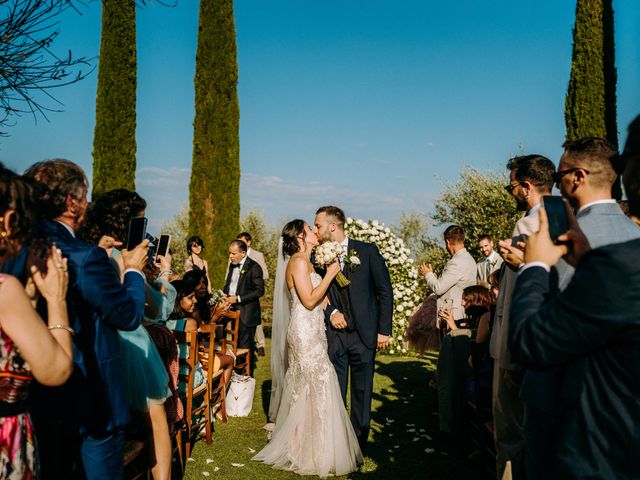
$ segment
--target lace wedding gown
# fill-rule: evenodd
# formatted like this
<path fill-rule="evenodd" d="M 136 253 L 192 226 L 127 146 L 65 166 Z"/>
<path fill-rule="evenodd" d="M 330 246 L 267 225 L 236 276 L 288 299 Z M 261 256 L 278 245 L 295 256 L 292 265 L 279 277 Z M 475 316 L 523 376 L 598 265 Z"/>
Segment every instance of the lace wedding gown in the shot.
<path fill-rule="evenodd" d="M 312 310 L 306 309 L 292 287 L 291 317 L 287 335 L 289 366 L 285 376 L 282 397 L 271 441 L 252 459 L 267 463 L 278 469 L 287 470 L 303 475 L 316 475 L 323 477 L 330 475 L 344 475 L 354 471 L 363 463 L 363 457 L 347 412 L 343 403 L 336 373 L 327 353 L 327 341 L 323 310 L 319 304 Z M 312 272 L 311 278 L 314 289 L 320 282 L 322 277 Z"/>

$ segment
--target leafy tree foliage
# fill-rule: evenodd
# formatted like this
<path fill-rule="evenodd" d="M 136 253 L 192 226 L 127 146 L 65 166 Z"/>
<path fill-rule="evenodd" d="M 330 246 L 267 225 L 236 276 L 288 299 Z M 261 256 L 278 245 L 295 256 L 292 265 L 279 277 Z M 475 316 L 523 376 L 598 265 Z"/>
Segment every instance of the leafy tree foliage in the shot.
<path fill-rule="evenodd" d="M 161 234 L 168 234 L 172 236 L 170 245 L 172 257 L 172 270 L 181 276 L 184 274 L 184 263 L 187 257 L 186 244 L 188 238 L 189 216 L 188 206 L 186 204 L 181 211 L 168 223 L 163 223 L 161 229 Z"/>
<path fill-rule="evenodd" d="M 510 238 L 516 221 L 522 214 L 517 211 L 515 201 L 502 187 L 508 183 L 508 177 L 504 174 L 492 172 L 481 172 L 472 168 L 463 168 L 458 181 L 444 186 L 444 191 L 435 203 L 435 209 L 432 215 L 433 220 L 439 225 L 458 224 L 464 228 L 466 237 L 465 245 L 469 252 L 478 260 L 481 256 L 478 247 L 478 237 L 486 233 L 492 236 L 496 244 L 498 240 Z M 438 243 L 433 242 L 426 244 L 432 255 Z M 444 241 L 440 238 L 439 245 L 444 245 Z"/>
<path fill-rule="evenodd" d="M 232 0 L 200 0 L 200 7 L 195 79 L 195 109 L 192 171 L 190 185 L 190 214 L 189 231 L 202 237 L 206 246 L 204 253 L 210 267 L 210 277 L 214 285 L 223 284 L 227 263 L 227 247 L 239 231 L 240 204 L 239 197 L 240 168 L 239 157 L 239 110 L 237 92 L 238 71 L 235 26 Z"/>
<path fill-rule="evenodd" d="M 136 88 L 137 80 L 136 39 L 136 0 L 102 0 L 102 25 L 96 108 L 96 123 L 94 132 L 93 165 L 93 198 L 103 192 L 118 188 L 135 189 L 136 152 Z"/>
<path fill-rule="evenodd" d="M 267 223 L 262 213 L 255 211 L 251 211 L 242 217 L 240 223 L 240 231 L 245 231 L 250 233 L 252 237 L 252 248 L 256 249 L 264 254 L 269 273 L 269 277 L 265 282 L 265 293 L 261 300 L 263 304 L 272 304 L 278 251 L 278 241 L 281 233 L 280 228 L 274 226 Z M 265 309 L 263 312 L 263 319 L 269 323 L 271 320 L 271 310 Z"/>

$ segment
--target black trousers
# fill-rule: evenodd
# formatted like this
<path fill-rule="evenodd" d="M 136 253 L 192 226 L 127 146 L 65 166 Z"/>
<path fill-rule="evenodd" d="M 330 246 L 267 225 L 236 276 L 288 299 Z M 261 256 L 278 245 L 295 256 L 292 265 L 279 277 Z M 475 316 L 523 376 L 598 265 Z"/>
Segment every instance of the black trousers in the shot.
<path fill-rule="evenodd" d="M 350 394 L 351 413 L 350 418 L 361 448 L 364 452 L 367 443 L 370 427 L 373 381 L 376 351 L 365 346 L 356 330 L 351 331 L 343 331 L 337 334 L 342 342 L 342 348 L 330 349 L 330 359 L 334 366 L 336 371 L 343 399 L 346 405 L 347 388 L 349 381 L 349 374 L 351 375 Z"/>

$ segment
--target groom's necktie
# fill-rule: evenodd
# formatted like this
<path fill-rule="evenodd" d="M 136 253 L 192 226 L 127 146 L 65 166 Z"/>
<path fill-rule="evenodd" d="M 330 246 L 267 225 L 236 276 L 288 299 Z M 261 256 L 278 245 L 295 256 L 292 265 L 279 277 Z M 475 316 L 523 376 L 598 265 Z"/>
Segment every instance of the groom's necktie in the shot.
<path fill-rule="evenodd" d="M 347 324 L 346 331 L 354 331 L 356 328 L 354 319 L 352 318 L 352 314 L 351 305 L 348 287 L 341 287 L 337 284 L 337 289 L 339 298 L 342 305 L 342 312 L 345 318 Z M 347 264 L 342 270 L 343 274 L 349 279 L 350 275 L 349 269 Z"/>

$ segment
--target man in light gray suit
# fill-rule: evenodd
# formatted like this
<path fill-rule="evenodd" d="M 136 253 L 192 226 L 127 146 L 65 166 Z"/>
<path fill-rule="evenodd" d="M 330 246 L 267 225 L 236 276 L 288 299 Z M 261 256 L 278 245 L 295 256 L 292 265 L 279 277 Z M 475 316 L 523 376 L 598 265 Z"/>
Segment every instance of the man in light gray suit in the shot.
<path fill-rule="evenodd" d="M 241 232 L 237 237 L 238 240 L 244 241 L 247 246 L 247 256 L 256 262 L 262 268 L 263 276 L 263 280 L 269 279 L 269 275 L 267 265 L 265 261 L 263 253 L 252 248 L 251 249 L 252 238 L 251 234 L 247 232 Z M 256 351 L 259 356 L 265 356 L 265 337 L 262 325 L 261 324 L 256 327 L 255 337 Z"/>
<path fill-rule="evenodd" d="M 589 241 L 592 249 L 611 244 L 621 243 L 640 238 L 640 227 L 626 217 L 618 204 L 611 197 L 612 186 L 617 176 L 609 160 L 617 153 L 605 139 L 592 137 L 566 142 L 563 146 L 565 150 L 559 162 L 558 170 L 554 175 L 554 182 L 576 213 L 576 218 L 581 229 Z M 525 461 L 528 480 L 545 479 L 549 474 L 548 467 L 552 462 L 553 457 L 554 433 L 553 427 L 556 423 L 558 393 L 558 386 L 562 379 L 557 368 L 545 372 L 529 370 L 525 374 L 520 395 L 524 403 L 524 421 Z M 574 268 L 562 259 L 556 265 L 559 289 L 564 290 L 573 276 Z"/>
<path fill-rule="evenodd" d="M 511 461 L 513 480 L 524 478 L 523 404 L 519 397 L 519 388 L 522 371 L 512 360 L 508 347 L 509 310 L 516 281 L 518 268 L 524 261 L 517 247 L 518 242 L 525 241 L 527 237 L 538 230 L 539 224 L 537 213 L 542 196 L 550 194 L 553 184 L 552 176 L 556 168 L 549 159 L 540 155 L 526 155 L 512 158 L 506 166 L 510 171 L 510 184 L 504 187 L 513 197 L 519 210 L 527 213 L 515 225 L 512 239 L 500 242 L 501 255 L 505 261 L 500 281 L 500 289 L 490 342 L 490 354 L 494 360 L 493 401 L 494 430 L 495 434 L 497 478 L 502 478 L 507 461 Z"/>
<path fill-rule="evenodd" d="M 421 264 L 420 269 L 421 275 L 425 277 L 428 287 L 438 296 L 437 303 L 438 308 L 450 308 L 455 321 L 466 317 L 462 303 L 463 289 L 476 283 L 476 265 L 475 261 L 465 248 L 464 243 L 465 237 L 463 228 L 456 225 L 451 225 L 444 231 L 444 238 L 447 250 L 452 256 L 446 265 L 440 277 L 436 277 L 430 264 Z"/>

